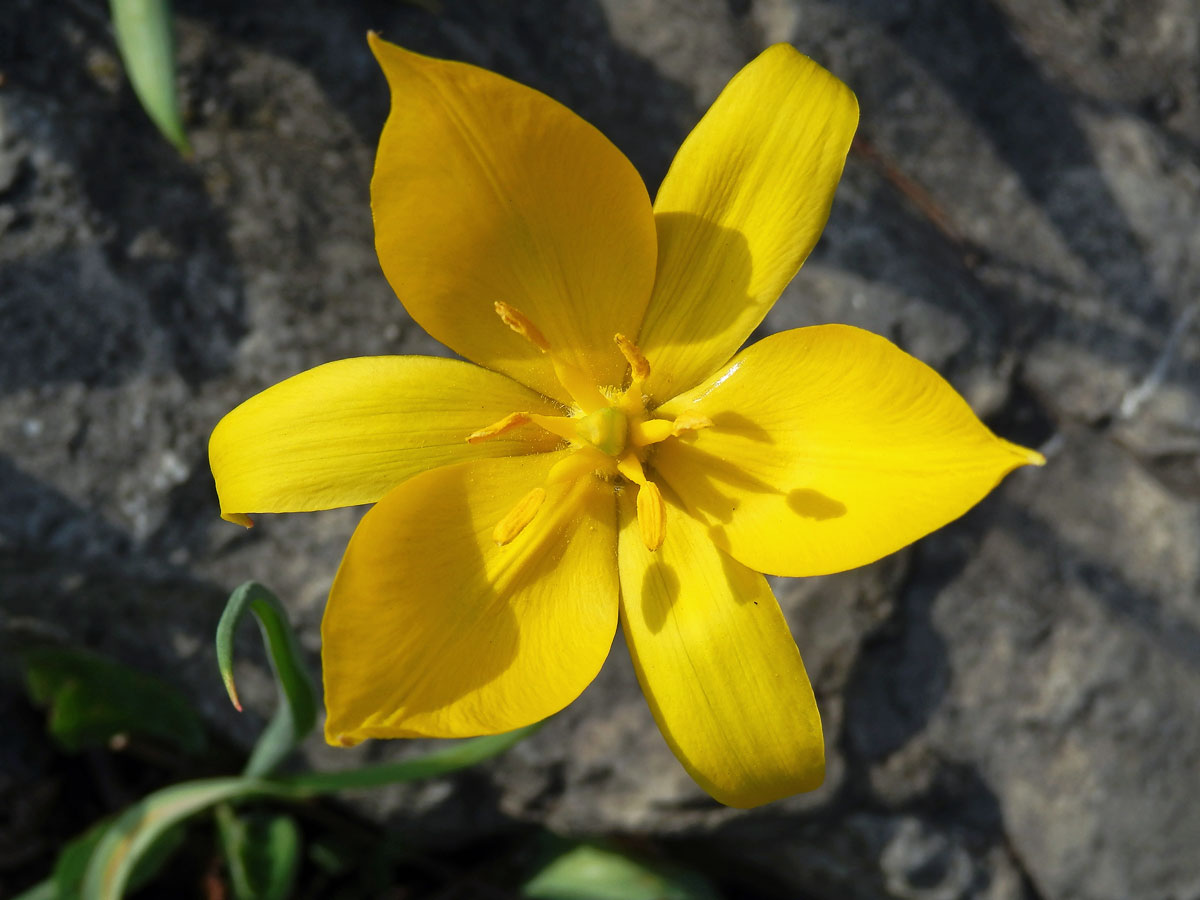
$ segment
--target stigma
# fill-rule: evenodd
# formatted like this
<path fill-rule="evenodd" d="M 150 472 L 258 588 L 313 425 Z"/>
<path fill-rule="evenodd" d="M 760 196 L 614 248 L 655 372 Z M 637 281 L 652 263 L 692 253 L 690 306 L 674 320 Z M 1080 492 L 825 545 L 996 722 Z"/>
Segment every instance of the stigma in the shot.
<path fill-rule="evenodd" d="M 641 388 L 651 372 L 649 362 L 633 340 L 619 333 L 613 339 L 628 365 L 626 383 L 617 387 L 595 385 L 587 375 L 555 354 L 550 342 L 529 318 L 507 303 L 495 302 L 495 310 L 502 322 L 549 358 L 556 377 L 574 403 L 567 416 L 549 416 L 519 410 L 465 437 L 470 444 L 486 441 L 530 423 L 561 438 L 573 452 L 549 471 L 547 485 L 588 477 L 602 478 L 613 485 L 615 491 L 636 490 L 637 521 L 644 545 L 652 552 L 660 549 L 666 537 L 666 503 L 660 486 L 646 469 L 654 445 L 713 424 L 708 418 L 688 413 L 670 420 L 655 417 Z M 535 519 L 547 494 L 541 486 L 528 493 L 496 526 L 492 537 L 500 547 L 512 542 Z"/>

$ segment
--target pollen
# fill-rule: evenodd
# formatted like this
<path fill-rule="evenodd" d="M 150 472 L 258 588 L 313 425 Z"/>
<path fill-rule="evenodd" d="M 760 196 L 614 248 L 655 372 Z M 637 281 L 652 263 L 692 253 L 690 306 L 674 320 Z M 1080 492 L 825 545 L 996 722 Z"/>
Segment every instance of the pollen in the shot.
<path fill-rule="evenodd" d="M 495 527 L 493 531 L 493 540 L 500 546 L 506 545 L 516 538 L 530 523 L 536 515 L 546 497 L 546 490 L 542 487 L 537 487 L 524 496 Z"/>

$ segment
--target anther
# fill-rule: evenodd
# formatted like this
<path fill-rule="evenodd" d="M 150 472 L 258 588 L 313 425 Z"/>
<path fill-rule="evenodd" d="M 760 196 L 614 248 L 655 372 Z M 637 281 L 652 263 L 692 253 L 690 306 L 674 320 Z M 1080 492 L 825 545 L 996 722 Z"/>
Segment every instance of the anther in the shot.
<path fill-rule="evenodd" d="M 652 552 L 661 548 L 665 537 L 665 505 L 660 489 L 646 477 L 639 460 L 632 454 L 627 454 L 618 461 L 618 471 L 628 479 L 638 485 L 638 491 L 636 504 L 639 528 L 645 546 Z"/>
<path fill-rule="evenodd" d="M 479 443 L 501 435 L 530 422 L 531 418 L 529 414 L 524 412 L 515 412 L 490 425 L 471 433 L 466 439 L 468 443 Z"/>
<path fill-rule="evenodd" d="M 545 488 L 537 487 L 524 496 L 495 527 L 493 533 L 493 540 L 499 545 L 503 546 L 515 539 L 532 521 L 546 497 Z"/>
<path fill-rule="evenodd" d="M 549 343 L 532 321 L 517 309 L 502 301 L 495 301 L 494 306 L 495 312 L 509 328 L 526 339 L 544 353 L 549 352 L 550 347 Z"/>
<path fill-rule="evenodd" d="M 639 528 L 645 547 L 652 552 L 659 550 L 664 542 L 665 534 L 665 506 L 660 489 L 654 482 L 648 481 L 639 486 L 636 504 Z"/>
<path fill-rule="evenodd" d="M 549 358 L 557 379 L 584 412 L 589 413 L 608 404 L 607 400 L 588 376 L 571 364 L 551 353 L 551 344 L 528 317 L 516 308 L 502 301 L 494 301 L 494 310 L 504 323 L 515 332 L 523 337 Z"/>
<path fill-rule="evenodd" d="M 672 427 L 672 435 L 677 436 L 688 431 L 692 431 L 710 427 L 713 425 L 712 420 L 706 416 L 693 412 L 685 412 L 675 418 Z"/>
<path fill-rule="evenodd" d="M 650 366 L 644 355 L 636 343 L 618 332 L 614 337 L 614 341 L 630 366 L 632 382 L 639 385 L 650 376 Z"/>

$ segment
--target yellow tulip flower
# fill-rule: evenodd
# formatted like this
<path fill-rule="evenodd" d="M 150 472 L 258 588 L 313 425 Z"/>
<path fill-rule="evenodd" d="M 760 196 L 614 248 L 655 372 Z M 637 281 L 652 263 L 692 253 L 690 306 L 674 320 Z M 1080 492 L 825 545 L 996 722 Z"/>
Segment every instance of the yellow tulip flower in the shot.
<path fill-rule="evenodd" d="M 414 55 L 371 34 L 370 43 L 393 92 L 370 190 L 383 272 L 415 321 L 465 359 L 387 357 L 340 360 L 299 374 L 247 400 L 217 424 L 209 450 L 224 517 L 249 525 L 248 513 L 300 511 L 372 503 L 349 543 L 330 595 L 322 629 L 328 741 L 346 746 L 368 738 L 468 736 L 504 732 L 545 718 L 577 698 L 603 665 L 620 620 L 646 699 L 668 744 L 695 780 L 719 802 L 745 808 L 819 786 L 825 769 L 820 718 L 798 649 L 762 572 L 791 576 L 821 575 L 871 563 L 965 513 L 1010 471 L 1042 457 L 993 435 L 942 377 L 880 336 L 839 324 L 781 332 L 738 352 L 808 255 L 825 224 L 858 117 L 856 98 L 839 80 L 786 44 L 770 47 L 734 77 L 680 149 L 653 203 L 631 163 L 593 127 L 547 96 L 480 68 Z"/>

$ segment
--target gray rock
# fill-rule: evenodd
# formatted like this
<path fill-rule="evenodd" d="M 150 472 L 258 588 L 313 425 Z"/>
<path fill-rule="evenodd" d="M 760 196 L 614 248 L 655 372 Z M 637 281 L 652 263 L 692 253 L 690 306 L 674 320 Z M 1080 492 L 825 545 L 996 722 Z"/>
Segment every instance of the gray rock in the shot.
<path fill-rule="evenodd" d="M 410 321 L 378 271 L 366 193 L 387 91 L 362 38 L 369 27 L 418 50 L 477 62 L 545 90 L 600 126 L 656 186 L 681 138 L 728 77 L 765 44 L 787 39 L 831 68 L 858 92 L 863 122 L 824 240 L 758 333 L 839 320 L 881 332 L 940 369 L 1006 437 L 1044 447 L 1051 464 L 1015 475 L 976 510 L 911 549 L 858 572 L 776 584 L 825 713 L 829 775 L 821 790 L 745 814 L 716 806 L 689 780 L 656 733 L 619 638 L 608 665 L 582 699 L 477 778 L 379 792 L 357 802 L 365 813 L 427 839 L 453 841 L 495 833 L 509 816 L 574 834 L 620 834 L 686 840 L 713 864 L 786 897 L 1026 900 L 1196 900 L 1200 895 L 1200 718 L 1200 135 L 1200 21 L 1190 0 L 887 2 L 876 0 L 450 2 L 436 15 L 402 4 L 179 3 L 180 87 L 196 156 L 184 162 L 152 131 L 120 75 L 101 4 L 60 7 L 15 0 L 20 39 L 0 35 L 0 567 L 0 630 L 8 647 L 32 626 L 162 673 L 187 691 L 219 729 L 246 745 L 262 720 L 227 707 L 211 655 L 211 633 L 228 589 L 250 576 L 270 583 L 285 599 L 315 661 L 322 602 L 359 510 L 263 519 L 250 534 L 219 521 L 204 449 L 211 425 L 238 401 L 292 373 L 334 358 L 384 353 L 444 353 Z M 421 744 L 383 743 L 346 753 L 310 741 L 305 760 L 323 768 L 414 752 Z M 274 700 L 268 675 L 248 639 L 238 673 L 249 707 L 264 714 Z M 0 758 L 22 760 L 28 728 L 0 738 Z"/>

